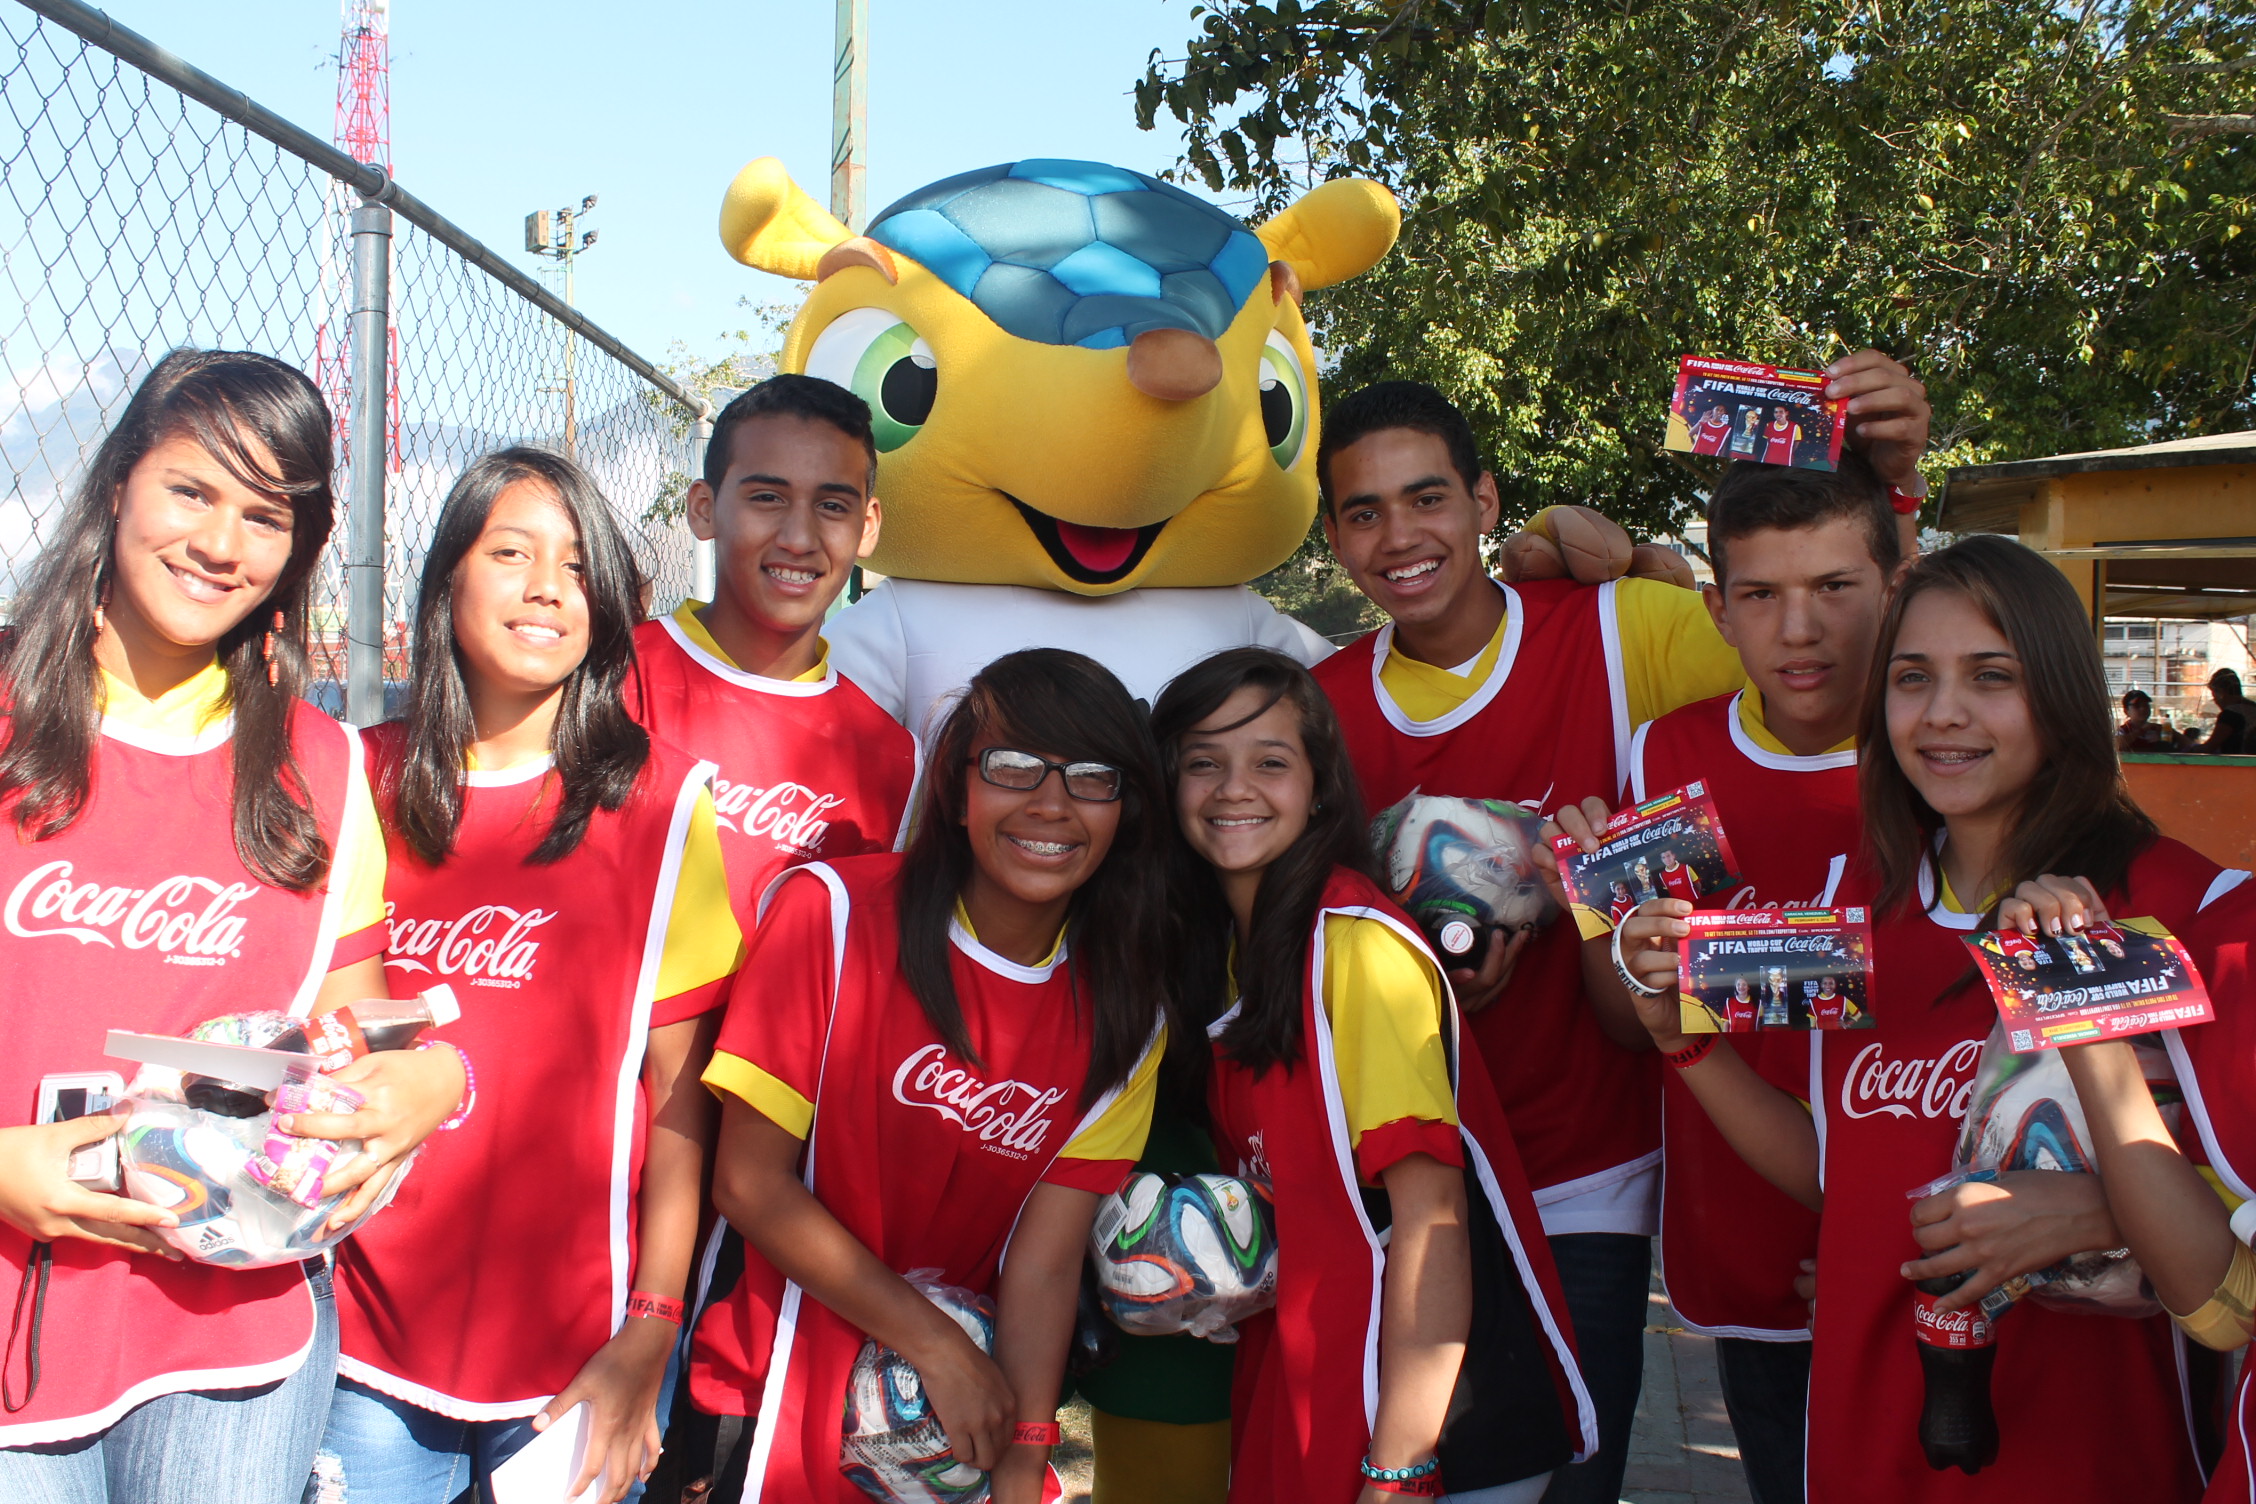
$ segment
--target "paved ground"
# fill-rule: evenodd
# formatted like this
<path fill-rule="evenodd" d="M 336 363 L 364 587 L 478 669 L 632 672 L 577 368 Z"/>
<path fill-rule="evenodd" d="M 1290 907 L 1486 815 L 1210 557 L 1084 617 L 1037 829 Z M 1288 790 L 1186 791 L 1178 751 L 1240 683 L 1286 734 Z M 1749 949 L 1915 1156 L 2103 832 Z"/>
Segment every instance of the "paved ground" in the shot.
<path fill-rule="evenodd" d="M 1711 1339 L 1684 1332 L 1656 1283 L 1647 1327 L 1644 1384 L 1623 1495 L 1624 1504 L 1748 1504 L 1749 1496 L 1718 1385 Z M 1058 1465 L 1066 1480 L 1068 1504 L 1085 1500 L 1089 1480 L 1086 1407 L 1077 1403 L 1061 1416 L 1067 1444 L 1059 1450 Z"/>

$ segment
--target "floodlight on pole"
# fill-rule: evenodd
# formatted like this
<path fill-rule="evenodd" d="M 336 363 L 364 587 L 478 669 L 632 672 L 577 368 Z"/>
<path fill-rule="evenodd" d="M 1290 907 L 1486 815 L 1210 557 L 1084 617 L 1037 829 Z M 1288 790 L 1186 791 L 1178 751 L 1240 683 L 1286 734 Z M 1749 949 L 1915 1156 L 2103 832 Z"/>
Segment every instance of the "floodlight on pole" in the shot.
<path fill-rule="evenodd" d="M 531 254 L 553 259 L 563 268 L 565 304 L 576 307 L 574 280 L 575 259 L 596 244 L 596 230 L 578 231 L 577 217 L 593 210 L 598 198 L 590 193 L 576 206 L 567 205 L 556 210 L 536 210 L 525 217 L 525 249 Z M 561 388 L 542 388 L 549 391 L 560 391 L 564 399 L 563 450 L 567 458 L 576 458 L 576 336 L 571 329 L 565 329 L 565 372 Z"/>

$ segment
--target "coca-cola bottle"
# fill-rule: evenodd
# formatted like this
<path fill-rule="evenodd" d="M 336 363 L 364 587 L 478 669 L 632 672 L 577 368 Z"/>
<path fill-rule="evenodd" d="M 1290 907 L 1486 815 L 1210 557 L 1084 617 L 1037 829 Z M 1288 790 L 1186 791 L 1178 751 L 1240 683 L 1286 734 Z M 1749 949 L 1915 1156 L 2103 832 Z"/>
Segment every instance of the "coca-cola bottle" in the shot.
<path fill-rule="evenodd" d="M 1936 1310 L 1937 1301 L 1962 1284 L 1967 1275 L 1957 1273 L 1914 1283 L 1914 1318 L 1925 1389 L 1918 1436 L 1930 1468 L 1941 1472 L 1955 1466 L 1970 1476 L 1997 1459 L 1999 1436 L 1991 1395 L 1991 1378 L 1995 1355 L 1995 1326 L 1978 1305 L 1945 1314 Z"/>
<path fill-rule="evenodd" d="M 425 1028 L 443 1026 L 460 1018 L 460 1007 L 450 987 L 440 983 L 410 999 L 366 999 L 303 1021 L 299 1026 L 275 1040 L 271 1048 L 306 1052 L 316 1057 L 324 1070 L 333 1070 L 368 1053 L 406 1048 Z"/>

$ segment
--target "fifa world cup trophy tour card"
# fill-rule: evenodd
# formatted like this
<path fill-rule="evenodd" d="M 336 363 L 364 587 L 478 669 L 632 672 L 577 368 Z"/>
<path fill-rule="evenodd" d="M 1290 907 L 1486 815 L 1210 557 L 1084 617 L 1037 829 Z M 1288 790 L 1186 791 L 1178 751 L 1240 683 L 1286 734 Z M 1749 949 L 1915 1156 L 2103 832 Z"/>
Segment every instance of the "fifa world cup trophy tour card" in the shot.
<path fill-rule="evenodd" d="M 1987 932 L 1964 939 L 1994 996 L 2010 1050 L 2023 1053 L 2212 1021 L 2214 1013 L 2205 985 L 2181 944 L 2154 919 L 2130 919 L 2054 936 L 2025 935 L 2015 930 Z"/>
<path fill-rule="evenodd" d="M 1583 939 L 1605 935 L 1643 901 L 1665 897 L 1694 902 L 1741 879 L 1713 800 L 1699 781 L 1617 811 L 1598 834 L 1602 843 L 1595 852 L 1584 852 L 1572 837 L 1555 837 L 1553 845 L 1561 877 Z"/>
<path fill-rule="evenodd" d="M 1692 933 L 1681 942 L 1679 968 L 1681 1027 L 1685 1033 L 1734 1033 L 1781 1029 L 1841 1030 L 1873 1027 L 1869 998 L 1873 947 L 1865 908 L 1805 910 L 1761 909 L 1697 912 L 1687 917 Z"/>
<path fill-rule="evenodd" d="M 1682 356 L 1678 381 L 1670 407 L 1665 448 L 1729 460 L 1824 470 L 1837 470 L 1845 429 L 1845 400 L 1826 398 L 1824 375 L 1741 361 Z"/>

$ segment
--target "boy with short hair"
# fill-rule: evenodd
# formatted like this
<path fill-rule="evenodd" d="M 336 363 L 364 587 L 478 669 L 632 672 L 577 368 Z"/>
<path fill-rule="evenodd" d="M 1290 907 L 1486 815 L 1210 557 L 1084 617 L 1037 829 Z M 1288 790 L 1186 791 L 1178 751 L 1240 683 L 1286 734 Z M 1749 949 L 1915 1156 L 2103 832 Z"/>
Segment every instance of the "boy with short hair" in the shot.
<path fill-rule="evenodd" d="M 870 413 L 862 398 L 830 382 L 786 373 L 737 395 L 716 417 L 701 476 L 689 488 L 686 513 L 693 532 L 716 548 L 713 602 L 685 601 L 671 616 L 644 622 L 636 631 L 637 668 L 627 702 L 651 734 L 718 765 L 713 788 L 731 902 L 748 936 L 769 883 L 787 866 L 898 847 L 917 777 L 918 750 L 913 736 L 831 665 L 821 626 L 857 560 L 875 548 L 881 521 Z M 717 1473 L 740 1479 L 749 1423 L 750 1355 L 736 1350 L 732 1294 L 744 1260 L 733 1234 L 708 1242 L 699 1276 L 702 1287 L 686 1387 L 691 1406 L 669 1436 L 667 1487 Z"/>
<path fill-rule="evenodd" d="M 1507 800 L 1548 816 L 1590 797 L 1611 805 L 1628 780 L 1631 727 L 1737 689 L 1745 671 L 1696 595 L 1665 582 L 1627 578 L 1596 586 L 1555 579 L 1504 585 L 1487 577 L 1479 548 L 1500 510 L 1494 480 L 1481 467 L 1469 424 L 1438 390 L 1417 383 L 1386 382 L 1353 395 L 1329 411 L 1318 456 L 1327 538 L 1353 581 L 1391 620 L 1315 669 L 1338 710 L 1364 793 L 1374 811 L 1412 791 Z M 1581 948 L 1569 923 L 1532 936 L 1493 937 L 1478 967 L 1450 977 L 1513 1124 L 1575 1323 L 1578 1353 L 1600 1415 L 1601 1453 L 1556 1475 L 1546 1498 L 1560 1504 L 1618 1500 L 1640 1380 L 1652 1236 L 1658 1220 L 1660 1130 L 1654 1061 L 1615 1042 L 1583 1001 Z M 1906 492 L 1919 488 L 1915 463 L 1927 437 L 1924 392 L 1895 361 L 1869 350 L 1831 366 L 1828 395 L 1849 399 L 1849 442 L 1886 463 Z M 1488 1008 L 1510 984 L 1506 1007 Z"/>
<path fill-rule="evenodd" d="M 1678 708 L 1639 729 L 1632 743 L 1626 805 L 1700 779 L 1708 791 L 1742 872 L 1741 885 L 1696 901 L 1703 908 L 1827 907 L 1857 844 L 1859 824 L 1855 741 L 1866 676 L 1892 584 L 1904 561 L 1896 516 L 1870 464 L 1852 451 L 1836 472 L 1742 465 L 1727 470 L 1709 502 L 1708 546 L 1717 579 L 1703 594 L 1718 631 L 1736 649 L 1748 680 L 1744 690 Z M 1785 1504 L 1802 1498 L 1804 1415 L 1810 1357 L 1807 1307 L 1793 1287 L 1805 1260 L 1815 1260 L 1818 1216 L 1777 1190 L 1738 1157 L 1672 1071 L 1665 1072 L 1661 1261 L 1672 1304 L 1687 1328 L 1715 1336 L 1722 1388 L 1756 1504 Z M 1806 1099 L 1811 1078 L 1814 1033 L 1769 1028 L 1732 1043 L 1765 1080 Z M 1639 1026 L 1606 937 L 1585 942 L 1585 983 L 1612 1036 L 1632 1049 Z M 1838 1027 L 1845 1003 L 1830 984 L 1809 1004 L 1812 1015 Z M 1604 816 L 1593 807 L 1561 812 L 1561 826 L 1578 836 Z M 1623 952 L 1635 949 L 1654 904 L 1622 923 Z"/>

